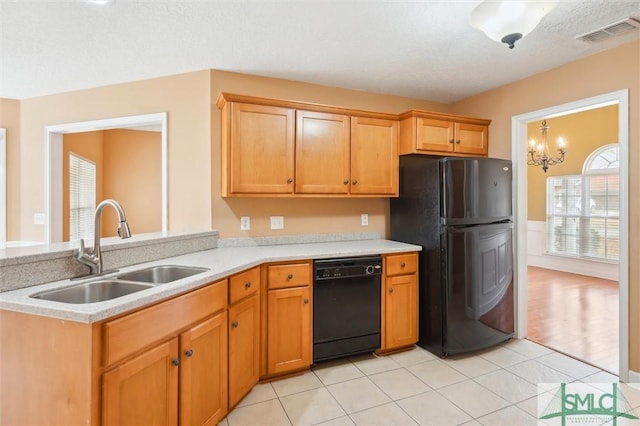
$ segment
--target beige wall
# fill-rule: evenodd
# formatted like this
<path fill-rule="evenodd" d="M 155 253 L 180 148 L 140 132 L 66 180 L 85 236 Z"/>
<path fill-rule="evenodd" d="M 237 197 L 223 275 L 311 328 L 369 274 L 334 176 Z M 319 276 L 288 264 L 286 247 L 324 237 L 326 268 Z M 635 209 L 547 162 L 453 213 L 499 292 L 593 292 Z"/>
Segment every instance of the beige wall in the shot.
<path fill-rule="evenodd" d="M 630 368 L 635 371 L 640 371 L 640 264 L 637 260 L 640 255 L 640 208 L 640 42 L 636 41 L 562 66 L 475 96 L 452 105 L 452 112 L 489 118 L 493 120 L 490 126 L 490 136 L 489 153 L 490 157 L 511 158 L 511 120 L 513 116 L 624 89 L 629 89 L 629 234 L 629 313 Z"/>
<path fill-rule="evenodd" d="M 286 80 L 269 78 L 212 70 L 211 75 L 212 177 L 212 228 L 220 230 L 221 237 L 250 237 L 276 235 L 338 233 L 347 232 L 378 232 L 383 236 L 388 236 L 389 201 L 384 198 L 357 199 L 349 198 L 300 199 L 282 198 L 221 198 L 221 180 L 220 161 L 221 139 L 220 125 L 221 113 L 215 104 L 221 92 L 316 103 L 365 110 L 398 113 L 411 109 L 425 109 L 447 112 L 447 107 L 441 104 L 414 99 L 342 89 Z M 269 222 L 270 215 L 284 215 L 286 229 L 271 231 Z M 251 231 L 240 231 L 240 216 L 251 216 Z M 369 227 L 361 226 L 359 216 L 364 213 L 369 214 Z"/>
<path fill-rule="evenodd" d="M 132 233 L 137 234 L 141 233 L 158 232 L 162 230 L 161 179 L 161 136 L 159 132 L 117 129 L 104 131 L 104 163 L 103 198 L 111 198 L 117 200 L 123 208 Z M 102 230 L 102 236 L 117 236 L 118 219 L 115 210 L 110 208 L 103 211 Z"/>
<path fill-rule="evenodd" d="M 549 150 L 552 155 L 557 155 L 557 137 L 563 137 L 567 142 L 567 154 L 564 162 L 553 166 L 545 174 L 541 167 L 527 167 L 528 203 L 528 219 L 534 221 L 546 221 L 546 177 L 551 176 L 572 175 L 581 174 L 584 162 L 593 151 L 604 145 L 618 142 L 618 105 L 614 105 L 555 118 L 547 120 Z M 528 123 L 528 140 L 534 139 L 538 142 L 541 142 L 540 121 Z"/>
<path fill-rule="evenodd" d="M 6 160 L 7 200 L 6 204 L 7 210 L 7 221 L 6 225 L 7 233 L 7 240 L 16 240 L 20 239 L 20 232 L 19 232 L 21 220 L 20 205 L 20 155 L 21 151 L 20 140 L 20 101 L 16 100 L 0 98 L 0 127 L 6 128 Z"/>
<path fill-rule="evenodd" d="M 29 99 L 20 101 L 21 135 L 21 152 L 29 154 L 20 156 L 19 191 L 12 190 L 8 205 L 15 202 L 19 205 L 23 219 L 18 231 L 12 230 L 20 239 L 41 241 L 45 239 L 44 226 L 32 224 L 33 213 L 44 211 L 44 128 L 49 125 L 161 112 L 168 112 L 168 143 L 169 169 L 168 178 L 170 203 L 169 210 L 169 229 L 174 230 L 209 230 L 211 221 L 210 152 L 210 74 L 208 70 L 178 75 Z"/>

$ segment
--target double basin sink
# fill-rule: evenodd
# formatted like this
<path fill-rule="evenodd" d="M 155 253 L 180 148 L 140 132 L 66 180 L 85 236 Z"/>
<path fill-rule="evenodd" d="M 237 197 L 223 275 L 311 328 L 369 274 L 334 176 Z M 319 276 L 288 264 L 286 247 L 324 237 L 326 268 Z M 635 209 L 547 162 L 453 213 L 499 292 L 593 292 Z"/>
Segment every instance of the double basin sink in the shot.
<path fill-rule="evenodd" d="M 56 290 L 52 290 L 31 295 L 32 298 L 75 304 L 83 304 L 107 301 L 119 297 L 171 282 L 207 271 L 208 268 L 193 267 L 172 265 L 161 265 L 121 274 L 114 278 L 102 279 Z"/>

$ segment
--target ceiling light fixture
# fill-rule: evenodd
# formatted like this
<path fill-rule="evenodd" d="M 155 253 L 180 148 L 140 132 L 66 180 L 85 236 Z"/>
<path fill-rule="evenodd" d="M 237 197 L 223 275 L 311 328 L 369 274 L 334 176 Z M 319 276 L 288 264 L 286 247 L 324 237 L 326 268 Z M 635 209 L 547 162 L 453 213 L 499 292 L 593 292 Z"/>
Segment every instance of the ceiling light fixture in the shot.
<path fill-rule="evenodd" d="M 542 18 L 552 10 L 557 5 L 557 0 L 543 1 L 524 1 L 508 0 L 504 1 L 486 0 L 481 3 L 473 10 L 469 21 L 470 25 L 482 31 L 490 38 L 496 41 L 506 43 L 510 49 L 513 49 L 515 42 L 527 35 L 538 25 Z"/>
<path fill-rule="evenodd" d="M 556 157 L 552 157 L 549 152 L 547 141 L 547 132 L 549 128 L 545 119 L 543 120 L 540 128 L 542 136 L 542 142 L 538 143 L 533 138 L 529 142 L 529 149 L 528 153 L 529 155 L 527 165 L 541 166 L 545 174 L 550 166 L 558 164 L 563 162 L 566 154 L 566 142 L 562 137 L 558 138 L 558 149 L 559 155 Z"/>
<path fill-rule="evenodd" d="M 114 0 L 87 0 L 88 2 L 96 4 L 108 4 L 113 3 L 116 1 Z"/>

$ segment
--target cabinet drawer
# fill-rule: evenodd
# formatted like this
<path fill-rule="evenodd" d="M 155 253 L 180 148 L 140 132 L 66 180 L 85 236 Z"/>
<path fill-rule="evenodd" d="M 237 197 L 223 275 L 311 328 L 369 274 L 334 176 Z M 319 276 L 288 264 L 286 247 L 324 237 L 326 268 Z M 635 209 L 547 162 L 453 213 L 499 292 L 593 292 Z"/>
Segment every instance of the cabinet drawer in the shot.
<path fill-rule="evenodd" d="M 386 276 L 400 275 L 407 274 L 415 273 L 417 269 L 417 265 L 418 259 L 417 253 L 409 253 L 405 254 L 391 255 L 385 257 L 385 272 Z"/>
<path fill-rule="evenodd" d="M 104 324 L 104 364 L 109 365 L 126 357 L 154 343 L 170 337 L 179 331 L 219 310 L 224 309 L 227 304 L 227 279 L 217 282 L 195 291 L 185 294 Z"/>
<path fill-rule="evenodd" d="M 229 281 L 229 304 L 232 304 L 258 291 L 260 287 L 260 267 L 256 267 L 231 277 Z"/>
<path fill-rule="evenodd" d="M 283 288 L 303 286 L 311 285 L 311 263 L 294 263 L 296 264 L 268 265 L 268 285 L 269 289 Z"/>

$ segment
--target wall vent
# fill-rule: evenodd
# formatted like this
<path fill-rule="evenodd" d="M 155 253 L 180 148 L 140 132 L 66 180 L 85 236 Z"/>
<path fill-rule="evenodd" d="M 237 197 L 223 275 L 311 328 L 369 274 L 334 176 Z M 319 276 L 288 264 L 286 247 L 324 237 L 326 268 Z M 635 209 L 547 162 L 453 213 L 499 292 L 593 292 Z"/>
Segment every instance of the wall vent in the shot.
<path fill-rule="evenodd" d="M 626 32 L 640 28 L 640 21 L 634 18 L 627 18 L 605 26 L 601 28 L 575 37 L 576 39 L 587 42 L 598 42 L 618 35 Z"/>

